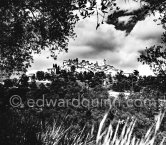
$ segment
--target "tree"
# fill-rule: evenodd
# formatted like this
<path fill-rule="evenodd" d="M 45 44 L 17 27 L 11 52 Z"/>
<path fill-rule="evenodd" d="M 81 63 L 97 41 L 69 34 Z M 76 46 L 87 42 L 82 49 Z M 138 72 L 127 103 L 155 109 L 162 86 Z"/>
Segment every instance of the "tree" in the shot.
<path fill-rule="evenodd" d="M 63 1 L 59 0 L 23 0 L 25 1 L 19 0 L 2 0 L 0 6 L 0 49 L 1 59 L 0 64 L 1 68 L 12 71 L 15 69 L 22 70 L 26 70 L 30 66 L 30 62 L 32 62 L 33 58 L 32 53 L 39 53 L 46 48 L 49 49 L 53 58 L 56 58 L 55 51 L 56 50 L 62 51 L 63 50 L 67 51 L 67 46 L 69 37 L 73 37 L 75 34 L 73 30 L 74 27 L 79 18 L 78 18 L 77 14 L 74 14 L 74 10 L 82 9 L 86 2 L 86 0 L 82 1 L 66 0 Z M 78 7 L 75 6 L 78 4 Z"/>
<path fill-rule="evenodd" d="M 161 46 L 153 46 L 149 48 L 148 48 L 143 52 L 142 53 L 138 59 L 138 61 L 142 62 L 144 64 L 148 64 L 153 70 L 156 75 L 164 75 L 165 77 L 166 73 L 166 52 L 165 48 L 164 48 Z"/>
<path fill-rule="evenodd" d="M 36 78 L 35 74 L 34 73 L 31 77 L 32 80 L 35 80 Z"/>
<path fill-rule="evenodd" d="M 6 88 L 13 87 L 13 85 L 12 81 L 13 80 L 8 79 L 4 80 L 4 87 Z"/>
<path fill-rule="evenodd" d="M 76 69 L 75 65 L 72 65 L 71 68 L 71 72 L 73 72 L 74 73 Z"/>
<path fill-rule="evenodd" d="M 37 71 L 36 74 L 37 79 L 40 80 L 44 80 L 45 76 L 45 73 L 42 71 Z"/>
<path fill-rule="evenodd" d="M 26 74 L 23 74 L 21 77 L 20 81 L 19 79 L 20 85 L 22 87 L 26 87 L 24 88 L 28 87 L 29 83 L 28 84 L 29 78 Z"/>
<path fill-rule="evenodd" d="M 138 61 L 143 62 L 141 63 L 149 65 L 152 69 L 155 75 L 157 75 L 156 79 L 153 80 L 155 81 L 150 81 L 150 84 L 151 88 L 156 89 L 157 89 L 163 93 L 165 93 L 166 79 L 166 49 L 162 46 L 153 46 L 149 48 L 148 48 L 143 52 L 142 53 L 138 59 Z"/>
<path fill-rule="evenodd" d="M 119 72 L 117 72 L 116 76 L 115 74 L 115 79 L 119 82 L 121 82 L 123 80 L 124 76 L 124 72 L 122 70 Z"/>
<path fill-rule="evenodd" d="M 139 71 L 138 70 L 134 70 L 133 73 L 134 76 L 139 77 Z"/>
<path fill-rule="evenodd" d="M 44 78 L 47 80 L 51 80 L 51 74 L 46 72 L 44 75 Z"/>

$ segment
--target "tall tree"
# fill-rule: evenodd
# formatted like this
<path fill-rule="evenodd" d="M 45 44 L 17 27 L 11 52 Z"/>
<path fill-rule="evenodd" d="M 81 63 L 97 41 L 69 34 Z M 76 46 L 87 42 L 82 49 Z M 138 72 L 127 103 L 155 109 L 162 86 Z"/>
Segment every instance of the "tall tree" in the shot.
<path fill-rule="evenodd" d="M 2 0 L 0 6 L 0 45 L 1 63 L 0 61 L 1 68 L 10 69 L 8 70 L 19 69 L 25 69 L 29 66 L 33 58 L 32 55 L 34 53 L 39 53 L 47 47 L 52 53 L 52 56 L 55 57 L 54 50 L 60 49 L 66 49 L 67 44 L 69 35 L 71 38 L 74 34 L 73 29 L 74 25 L 79 18 L 72 12 L 73 8 L 71 1 L 69 0 L 62 1 L 58 0 L 49 0 L 51 1 L 43 0 Z"/>
<path fill-rule="evenodd" d="M 89 0 L 55 0 L 1 0 L 0 5 L 0 65 L 1 69 L 10 70 L 10 71 L 17 70 L 25 70 L 29 67 L 31 62 L 33 62 L 33 53 L 39 53 L 43 50 L 47 48 L 51 53 L 52 58 L 56 58 L 55 50 L 61 51 L 63 50 L 67 51 L 67 47 L 68 43 L 70 37 L 74 37 L 75 34 L 73 30 L 74 27 L 79 18 L 75 10 L 81 11 L 81 15 L 88 15 L 88 12 L 85 13 L 84 8 L 86 4 Z"/>

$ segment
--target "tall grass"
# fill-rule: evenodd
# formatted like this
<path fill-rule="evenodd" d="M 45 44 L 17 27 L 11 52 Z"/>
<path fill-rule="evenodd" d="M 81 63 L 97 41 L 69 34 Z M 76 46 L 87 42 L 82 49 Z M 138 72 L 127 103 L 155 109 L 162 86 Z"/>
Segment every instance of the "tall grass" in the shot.
<path fill-rule="evenodd" d="M 75 127 L 77 126 L 72 126 L 72 125 L 66 129 L 65 130 L 65 125 L 61 124 L 60 126 L 57 126 L 57 124 L 55 121 L 53 126 L 47 126 L 46 130 L 39 134 L 38 135 L 38 139 L 43 142 L 44 145 L 93 145 L 95 140 L 94 138 L 93 131 L 93 127 L 90 132 L 87 129 L 85 125 L 83 129 L 82 129 Z"/>
<path fill-rule="evenodd" d="M 120 123 L 120 120 L 118 123 L 115 130 L 114 131 L 111 123 L 108 128 L 103 131 L 102 130 L 102 129 L 104 125 L 104 121 L 105 123 L 108 114 L 106 114 L 100 124 L 96 140 L 96 145 L 153 145 L 155 144 L 155 140 L 159 131 L 160 125 L 165 114 L 160 112 L 156 117 L 155 119 L 155 123 L 149 128 L 145 135 L 141 139 L 137 139 L 133 132 L 135 126 L 136 120 L 137 119 L 132 118 L 131 122 L 130 120 L 129 122 L 129 118 L 126 120 L 122 130 L 119 136 L 118 132 Z M 163 145 L 165 140 L 164 136 L 162 140 L 160 143 L 160 145 Z"/>
<path fill-rule="evenodd" d="M 62 124 L 58 127 L 55 121 L 53 126 L 47 126 L 47 129 L 37 137 L 46 145 L 81 145 L 153 145 L 155 144 L 155 140 L 159 131 L 160 125 L 165 114 L 160 112 L 156 117 L 155 122 L 148 130 L 145 135 L 140 139 L 137 138 L 134 134 L 134 130 L 135 124 L 137 120 L 133 118 L 128 118 L 125 122 L 123 127 L 120 133 L 119 134 L 120 128 L 120 120 L 114 129 L 111 122 L 108 127 L 105 127 L 106 120 L 108 115 L 108 113 L 104 116 L 98 128 L 98 132 L 96 136 L 94 136 L 94 126 L 89 130 L 86 129 L 86 125 L 83 129 L 78 130 L 74 134 L 75 127 L 71 125 L 69 128 L 65 129 L 63 124 Z M 160 140 L 160 145 L 164 145 L 165 138 L 163 137 L 161 141 Z"/>

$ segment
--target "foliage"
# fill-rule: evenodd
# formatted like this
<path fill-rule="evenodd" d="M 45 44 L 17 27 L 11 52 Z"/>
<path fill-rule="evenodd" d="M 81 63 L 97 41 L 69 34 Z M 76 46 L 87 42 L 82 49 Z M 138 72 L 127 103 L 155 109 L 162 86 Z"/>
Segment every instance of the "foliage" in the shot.
<path fill-rule="evenodd" d="M 165 84 L 166 86 L 165 80 L 166 82 L 165 76 L 159 75 L 157 76 L 149 76 L 139 77 L 138 84 L 142 89 L 145 88 L 149 88 L 149 89 L 157 91 L 164 94 L 165 92 Z"/>
<path fill-rule="evenodd" d="M 150 126 L 155 123 L 155 117 L 159 112 L 161 110 L 165 109 L 165 105 L 164 107 L 158 98 L 162 99 L 163 98 L 159 92 L 152 90 L 148 88 L 145 88 L 142 92 L 138 93 L 135 93 L 130 95 L 126 98 L 123 94 L 120 94 L 114 101 L 114 98 L 112 102 L 113 104 L 113 109 L 115 109 L 113 125 L 114 127 L 116 123 L 117 125 L 117 120 L 119 120 L 119 118 L 122 122 L 129 117 L 133 117 L 134 116 L 137 120 L 135 127 L 133 131 L 135 134 L 137 138 L 142 138 L 142 136 L 144 136 Z M 165 123 L 164 118 L 162 122 L 161 121 L 161 126 L 160 131 L 165 131 L 165 126 L 164 128 Z"/>
<path fill-rule="evenodd" d="M 153 46 L 149 48 L 148 48 L 141 54 L 139 59 L 138 60 L 144 64 L 148 64 L 153 70 L 156 75 L 164 75 L 165 77 L 166 73 L 166 51 L 164 47 L 162 46 Z"/>
<path fill-rule="evenodd" d="M 72 65 L 71 68 L 71 72 L 75 72 L 76 69 L 74 65 Z"/>
<path fill-rule="evenodd" d="M 33 60 L 32 53 L 39 53 L 46 48 L 49 49 L 55 59 L 55 50 L 66 50 L 67 52 L 66 45 L 67 47 L 69 37 L 73 37 L 74 35 L 73 29 L 76 22 L 77 22 L 78 18 L 77 14 L 74 14 L 73 10 L 75 10 L 75 5 L 79 2 L 71 0 L 60 1 L 62 0 L 53 0 L 49 1 L 45 0 L 40 1 L 36 0 L 24 0 L 26 1 L 18 0 L 19 1 L 2 0 L 0 7 L 0 38 L 1 43 L 0 46 L 1 62 L 0 64 L 3 69 L 12 71 L 16 69 L 17 70 L 26 70 L 26 68 L 30 66 L 30 62 Z M 80 4 L 80 8 L 82 7 Z"/>
<path fill-rule="evenodd" d="M 39 131 L 41 131 L 41 127 L 40 125 L 41 119 L 37 120 L 37 117 L 33 114 L 28 111 L 25 110 L 11 109 L 4 108 L 1 112 L 0 120 L 1 124 L 0 129 L 0 139 L 1 137 L 0 143 L 6 145 L 28 145 L 34 145 L 39 144 L 39 142 L 36 137 L 36 133 Z"/>
<path fill-rule="evenodd" d="M 47 80 L 51 80 L 51 74 L 47 72 L 44 74 L 44 78 Z"/>
<path fill-rule="evenodd" d="M 133 133 L 133 129 L 134 131 L 135 124 L 137 120 L 132 119 L 130 122 L 129 118 L 126 120 L 121 132 L 119 136 L 118 133 L 120 130 L 120 122 L 118 122 L 118 123 L 115 130 L 113 130 L 113 127 L 111 123 L 108 128 L 103 130 L 102 129 L 106 120 L 108 114 L 106 114 L 100 124 L 97 136 L 96 143 L 98 145 L 116 144 L 121 145 L 131 144 L 132 145 L 138 144 L 139 145 L 154 145 L 156 140 L 156 139 L 159 129 L 161 122 L 164 116 L 165 115 L 160 112 L 161 113 L 157 116 L 156 123 L 150 127 L 144 136 L 140 139 L 138 139 Z M 160 141 L 161 145 L 164 144 L 165 138 L 163 137 Z"/>
<path fill-rule="evenodd" d="M 104 144 L 102 141 L 106 140 L 105 135 L 110 133 L 110 127 L 112 132 L 117 141 L 123 138 L 119 138 L 123 129 L 127 126 L 123 123 L 128 117 L 132 117 L 134 116 L 137 120 L 134 127 L 132 132 L 135 137 L 137 141 L 146 134 L 149 128 L 155 121 L 155 115 L 158 113 L 157 106 L 139 106 L 139 101 L 137 106 L 126 106 L 126 99 L 124 95 L 120 94 L 118 98 L 121 102 L 120 106 L 116 106 L 110 110 L 105 123 L 103 130 L 96 132 L 99 128 L 99 123 L 106 111 L 108 111 L 110 104 L 102 104 L 102 106 L 96 102 L 92 105 L 91 101 L 97 99 L 99 102 L 108 100 L 109 95 L 106 88 L 103 87 L 102 84 L 98 84 L 93 87 L 87 88 L 79 84 L 76 80 L 79 75 L 72 72 L 68 72 L 60 70 L 60 73 L 55 76 L 51 76 L 52 84 L 48 87 L 42 84 L 39 88 L 30 88 L 30 90 L 24 87 L 14 88 L 9 89 L 5 94 L 6 101 L 7 103 L 12 95 L 19 95 L 23 100 L 24 105 L 19 108 L 11 108 L 8 104 L 1 107 L 1 115 L 0 119 L 2 126 L 0 126 L 1 141 L 4 145 L 7 138 L 6 144 L 20 144 L 24 145 L 35 144 L 53 144 L 51 143 L 60 144 L 75 144 L 73 143 L 82 144 L 98 144 L 94 142 L 97 138 L 97 142 Z M 67 106 L 61 106 L 57 105 L 53 106 L 47 106 L 46 104 L 39 106 L 28 107 L 25 102 L 29 99 L 34 99 L 35 101 L 38 99 L 42 100 L 43 96 L 48 100 L 65 99 L 63 100 L 72 99 L 80 99 L 80 101 L 87 99 L 91 104 L 77 106 L 77 101 L 74 107 L 71 103 Z M 140 93 L 136 93 L 128 97 L 133 100 L 148 98 L 157 100 L 159 95 L 157 91 L 152 91 L 149 87 Z M 91 73 L 82 73 L 82 81 L 86 83 L 86 80 L 91 81 L 95 78 L 99 78 L 99 80 L 105 79 L 106 75 L 102 72 L 96 73 L 89 72 Z M 138 72 L 134 71 L 132 76 L 128 76 L 134 79 L 134 81 L 139 81 Z M 113 133 L 116 128 L 118 124 L 118 121 L 122 123 L 119 126 L 119 133 Z M 165 126 L 165 121 L 162 121 L 160 131 L 165 131 L 164 124 Z M 121 81 L 127 78 L 124 74 L 123 77 L 116 77 Z M 22 82 L 27 83 L 27 76 L 23 75 L 24 80 L 23 78 Z M 131 119 L 129 119 L 128 125 L 129 129 L 131 124 L 129 123 Z M 159 136 L 158 143 L 162 140 Z M 102 136 L 101 138 L 96 134 L 98 133 Z M 4 89 L 2 85 L 2 92 Z M 99 133 L 104 132 L 102 135 Z M 111 137 L 106 139 L 112 139 Z M 149 132 L 152 133 L 153 136 L 153 132 Z"/>
<path fill-rule="evenodd" d="M 105 114 L 99 125 L 96 129 L 94 124 L 90 126 L 86 124 L 81 127 L 75 124 L 76 119 L 71 118 L 70 114 L 65 114 L 67 115 L 62 116 L 53 112 L 47 114 L 47 119 L 43 112 L 37 112 L 32 109 L 23 110 L 15 109 L 10 109 L 3 112 L 1 112 L 0 120 L 2 125 L 0 127 L 0 135 L 1 139 L 0 142 L 6 145 L 10 145 L 14 144 L 21 145 L 34 145 L 39 144 L 37 145 L 53 144 L 57 145 L 66 144 L 75 145 L 73 144 L 95 145 L 93 144 L 100 145 L 104 145 L 108 143 L 115 143 L 124 144 L 131 143 L 134 145 L 137 143 L 143 145 L 141 144 L 146 144 L 155 145 L 157 142 L 163 144 L 165 139 L 159 131 L 160 125 L 164 116 L 164 112 L 157 115 L 155 124 L 151 125 L 148 129 L 144 136 L 139 140 L 135 135 L 134 130 L 136 123 L 138 120 L 134 118 L 129 118 L 125 119 L 123 127 L 121 128 L 120 120 L 116 124 L 115 128 L 111 121 L 108 127 L 105 126 L 107 117 L 108 117 L 108 113 Z M 94 132 L 97 130 L 97 133 Z"/>
<path fill-rule="evenodd" d="M 110 14 L 107 19 L 107 23 L 110 24 L 115 25 L 115 27 L 117 30 L 126 31 L 127 36 L 133 29 L 138 22 L 141 21 L 145 20 L 146 17 L 150 15 L 155 15 L 156 11 L 157 12 L 160 14 L 160 18 L 158 20 L 163 27 L 165 28 L 165 16 L 166 18 L 165 11 L 166 6 L 165 4 L 165 0 L 158 0 L 160 1 L 152 0 L 142 0 L 138 1 L 136 0 L 132 0 L 135 2 L 139 3 L 140 7 L 136 9 L 129 10 L 124 9 L 120 9 L 119 7 Z M 121 21 L 118 19 L 121 17 L 129 17 L 128 21 L 127 22 Z M 165 40 L 165 35 L 163 35 L 163 40 Z M 130 1 L 126 1 L 126 3 L 130 3 Z"/>
<path fill-rule="evenodd" d="M 43 140 L 52 143 L 58 140 L 47 140 L 52 138 L 51 132 L 57 130 L 53 127 L 56 127 L 62 131 L 57 138 L 61 142 L 65 141 L 69 143 L 74 142 L 82 136 L 81 142 L 91 134 L 89 130 L 92 125 L 95 124 L 95 129 L 94 133 L 96 133 L 96 129 L 99 123 L 99 120 L 105 112 L 106 108 L 103 106 L 97 106 L 95 107 L 90 105 L 86 106 L 73 107 L 70 103 L 68 107 L 50 106 L 34 106 L 30 107 L 26 105 L 27 99 L 32 99 L 36 100 L 38 99 L 42 99 L 43 95 L 45 96 L 45 99 L 54 99 L 52 100 L 59 99 L 77 99 L 80 97 L 81 100 L 86 98 L 89 102 L 93 99 L 108 99 L 108 94 L 106 90 L 100 86 L 96 87 L 93 91 L 81 88 L 75 81 L 70 80 L 67 82 L 60 78 L 54 78 L 53 82 L 49 88 L 42 88 L 45 87 L 41 85 L 39 89 L 35 88 L 28 90 L 24 87 L 18 88 L 12 88 L 6 91 L 5 99 L 9 102 L 9 98 L 14 95 L 19 95 L 22 99 L 24 105 L 19 108 L 11 108 L 9 104 L 5 104 L 1 109 L 1 115 L 0 119 L 2 125 L 0 128 L 1 139 L 1 143 L 11 145 L 9 144 L 27 145 L 31 144 L 33 145 L 40 144 L 44 144 Z M 89 134 L 82 134 L 82 128 L 85 133 L 89 132 Z M 87 142 L 91 142 L 91 140 L 84 140 Z M 62 132 L 67 129 L 67 132 Z M 74 140 L 73 136 L 77 137 Z M 56 121 L 56 124 L 52 124 Z M 62 130 L 60 128 L 58 127 L 62 127 Z M 65 137 L 68 136 L 68 138 Z"/>
<path fill-rule="evenodd" d="M 45 73 L 42 71 L 37 71 L 36 74 L 36 76 L 39 81 L 44 80 Z"/>
<path fill-rule="evenodd" d="M 42 84 L 37 88 L 27 84 L 29 78 L 25 75 L 22 76 L 21 83 L 17 88 L 5 88 L 1 85 L 1 90 L 4 94 L 5 104 L 1 106 L 1 114 L 0 121 L 2 121 L 0 128 L 0 132 L 3 144 L 4 144 L 8 137 L 9 139 L 6 143 L 9 145 L 13 143 L 25 145 L 32 144 L 44 144 L 49 143 L 66 144 L 83 143 L 85 144 L 90 143 L 95 144 L 95 139 L 98 138 L 97 134 L 97 130 L 99 127 L 99 123 L 106 111 L 110 108 L 110 105 L 100 101 L 108 101 L 109 97 L 108 90 L 102 86 L 103 80 L 107 77 L 104 72 L 99 72 L 95 73 L 91 72 L 78 73 L 74 72 L 69 72 L 60 69 L 58 74 L 54 75 L 50 75 L 52 83 L 48 87 Z M 137 120 L 133 129 L 130 133 L 134 134 L 137 141 L 145 136 L 150 126 L 155 123 L 155 117 L 161 107 L 159 107 L 158 100 L 160 96 L 159 90 L 155 90 L 155 85 L 158 78 L 154 77 L 140 77 L 139 72 L 135 70 L 131 75 L 127 76 L 121 72 L 118 73 L 114 79 L 123 84 L 126 80 L 131 87 L 132 81 L 137 83 L 141 87 L 145 87 L 141 92 L 132 94 L 127 98 L 134 101 L 138 99 L 151 99 L 155 101 L 154 106 L 141 106 L 140 102 L 138 102 L 132 106 L 128 106 L 126 103 L 127 99 L 124 94 L 120 94 L 117 99 L 120 101 L 120 105 L 112 107 L 109 111 L 104 127 L 101 131 L 107 134 L 112 127 L 112 132 L 116 129 L 119 120 L 119 132 L 115 135 L 117 140 L 121 140 L 120 136 L 122 131 L 126 127 L 124 123 L 127 118 L 134 116 Z M 59 106 L 58 104 L 50 106 L 44 102 L 44 105 L 36 105 L 29 107 L 26 103 L 28 99 L 35 99 L 33 101 L 42 100 L 44 96 L 49 102 L 52 98 L 53 102 L 56 100 L 75 100 L 74 105 L 70 103 L 68 106 L 64 105 Z M 23 99 L 23 104 L 18 108 L 11 108 L 9 102 L 9 98 L 14 95 L 18 95 Z M 159 129 L 159 131 L 165 131 L 165 121 L 163 120 Z M 80 101 L 87 100 L 84 105 L 78 105 L 76 101 L 80 99 Z M 100 144 L 105 138 L 104 134 L 101 135 L 103 139 L 96 141 Z M 97 80 L 97 83 L 91 86 L 90 83 L 93 83 L 93 80 Z M 159 142 L 163 139 L 159 136 L 157 140 Z M 146 87 L 150 84 L 154 87 Z M 87 86 L 82 85 L 85 82 Z M 35 87 L 35 80 L 33 84 Z M 24 131 L 26 127 L 28 130 Z M 79 83 L 78 80 L 82 80 Z M 99 101 L 99 104 L 95 101 Z M 112 126 L 110 128 L 110 122 Z M 128 127 L 131 125 L 130 122 Z"/>
<path fill-rule="evenodd" d="M 112 89 L 115 91 L 119 92 L 130 91 L 139 92 L 141 90 L 142 86 L 140 85 L 140 81 L 139 77 L 140 79 L 139 72 L 136 70 L 134 70 L 133 73 L 129 74 L 129 76 L 126 76 L 123 71 L 117 72 L 117 73 L 114 78 L 116 80 L 113 82 Z"/>
<path fill-rule="evenodd" d="M 8 79 L 4 80 L 4 87 L 7 88 L 14 86 L 13 85 L 12 80 Z"/>
<path fill-rule="evenodd" d="M 29 78 L 26 74 L 24 74 L 21 76 L 21 80 L 20 78 L 19 83 L 20 87 L 25 87 L 25 88 L 29 86 L 28 82 Z"/>

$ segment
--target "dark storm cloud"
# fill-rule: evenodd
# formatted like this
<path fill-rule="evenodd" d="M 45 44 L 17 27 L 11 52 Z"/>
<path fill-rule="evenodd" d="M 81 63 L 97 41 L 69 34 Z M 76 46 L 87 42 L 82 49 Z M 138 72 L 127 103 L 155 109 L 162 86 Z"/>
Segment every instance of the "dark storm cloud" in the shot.
<path fill-rule="evenodd" d="M 86 46 L 93 48 L 94 52 L 95 54 L 95 52 L 99 53 L 105 51 L 115 51 L 119 45 L 116 41 L 116 39 L 112 36 L 108 36 L 110 35 L 105 36 L 101 33 L 102 34 L 99 34 L 93 38 L 87 40 L 85 43 Z"/>

